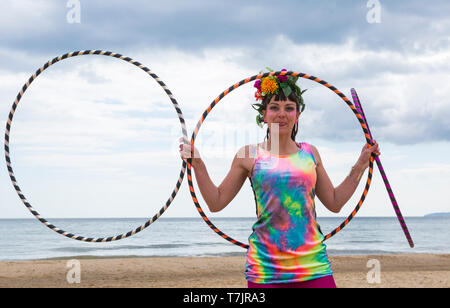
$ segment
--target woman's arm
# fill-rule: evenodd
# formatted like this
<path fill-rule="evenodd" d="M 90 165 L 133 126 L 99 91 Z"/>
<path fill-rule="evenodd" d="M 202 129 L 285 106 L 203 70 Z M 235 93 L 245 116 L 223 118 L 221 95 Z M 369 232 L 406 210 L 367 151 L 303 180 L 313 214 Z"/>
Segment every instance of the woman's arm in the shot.
<path fill-rule="evenodd" d="M 244 165 L 242 156 L 238 154 L 245 148 L 243 148 L 234 157 L 230 170 L 225 178 L 218 187 L 213 183 L 207 171 L 206 165 L 205 165 L 196 149 L 194 149 L 192 163 L 194 170 L 196 181 L 201 193 L 211 212 L 218 212 L 225 208 L 235 197 L 242 187 L 246 179 L 248 172 Z M 180 147 L 180 152 L 182 159 L 190 158 L 191 149 L 191 145 L 182 144 Z"/>
<path fill-rule="evenodd" d="M 342 208 L 354 193 L 366 168 L 368 167 L 371 154 L 373 151 L 376 155 L 380 155 L 378 145 L 375 140 L 375 145 L 370 147 L 366 144 L 363 148 L 361 154 L 356 164 L 352 168 L 350 173 L 339 186 L 338 185 L 335 189 L 324 167 L 317 149 L 313 146 L 311 146 L 316 162 L 316 166 L 317 178 L 315 192 L 320 201 L 331 211 L 338 214 Z"/>

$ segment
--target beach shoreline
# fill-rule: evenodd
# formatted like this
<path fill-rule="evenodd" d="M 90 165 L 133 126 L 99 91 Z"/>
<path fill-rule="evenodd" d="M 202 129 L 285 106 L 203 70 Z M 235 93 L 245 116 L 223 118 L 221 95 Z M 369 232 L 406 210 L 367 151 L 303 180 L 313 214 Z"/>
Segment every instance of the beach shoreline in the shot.
<path fill-rule="evenodd" d="M 89 288 L 93 287 L 116 288 L 120 287 L 141 288 L 246 288 L 247 284 L 244 276 L 245 256 L 215 257 L 80 257 L 36 260 L 30 261 L 0 261 L 0 288 L 48 288 L 52 287 L 63 288 Z M 337 286 L 341 288 L 388 288 L 392 287 L 403 288 L 450 288 L 450 254 L 397 254 L 393 255 L 365 255 L 329 256 Z"/>

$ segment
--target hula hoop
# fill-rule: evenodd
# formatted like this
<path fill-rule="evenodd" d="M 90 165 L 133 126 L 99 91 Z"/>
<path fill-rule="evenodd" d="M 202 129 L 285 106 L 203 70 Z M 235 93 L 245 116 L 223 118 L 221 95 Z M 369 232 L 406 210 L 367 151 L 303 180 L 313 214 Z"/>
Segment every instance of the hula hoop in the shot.
<path fill-rule="evenodd" d="M 415 247 L 411 236 L 395 197 L 381 162 L 380 158 L 377 156 L 375 159 L 376 162 L 381 175 L 395 212 L 404 234 L 411 248 Z M 364 111 L 358 96 L 356 90 L 352 88 L 351 90 L 352 98 L 356 108 L 362 117 L 369 133 L 371 140 L 374 140 L 368 124 Z"/>
<path fill-rule="evenodd" d="M 326 87 L 338 95 L 352 110 L 360 123 L 364 133 L 367 143 L 372 144 L 367 127 L 365 125 L 364 120 L 350 100 L 336 88 L 325 81 L 313 76 L 302 73 L 289 71 L 276 71 L 252 76 L 237 83 L 230 87 L 219 95 L 204 112 L 201 118 L 198 122 L 191 138 L 191 146 L 194 146 L 195 140 L 201 126 L 212 109 L 228 94 L 237 88 L 254 80 L 263 78 L 268 76 L 279 75 L 290 75 L 307 79 L 314 81 Z M 220 236 L 231 243 L 246 249 L 248 249 L 249 246 L 232 238 L 224 233 L 213 224 L 204 212 L 198 201 L 195 193 L 195 189 L 193 185 L 190 160 L 187 163 L 187 177 L 192 199 L 199 214 L 210 228 Z M 372 154 L 370 158 L 368 175 L 365 188 L 360 200 L 350 215 L 336 228 L 328 234 L 324 236 L 324 240 L 326 240 L 333 236 L 344 228 L 349 223 L 359 210 L 365 199 L 371 183 L 373 171 L 374 154 Z"/>
<path fill-rule="evenodd" d="M 162 215 L 169 206 L 175 197 L 183 180 L 186 168 L 186 162 L 183 161 L 182 167 L 179 178 L 171 195 L 164 206 L 149 220 L 144 224 L 137 228 L 127 233 L 105 238 L 89 238 L 72 234 L 58 228 L 40 216 L 40 215 L 29 203 L 18 185 L 12 168 L 9 150 L 9 138 L 13 117 L 17 107 L 24 93 L 32 82 L 45 70 L 52 65 L 62 60 L 72 57 L 84 55 L 99 55 L 108 56 L 120 59 L 136 66 L 141 69 L 153 78 L 164 90 L 169 97 L 175 108 L 182 128 L 183 137 L 187 142 L 187 132 L 183 115 L 176 100 L 173 96 L 171 92 L 164 83 L 160 80 L 158 76 L 140 63 L 122 55 L 108 51 L 94 50 L 87 50 L 83 51 L 77 51 L 65 54 L 47 62 L 44 66 L 39 69 L 33 74 L 22 88 L 14 102 L 7 121 L 5 136 L 5 156 L 7 167 L 11 181 L 19 197 L 30 212 L 42 223 L 52 230 L 60 234 L 69 238 L 85 242 L 109 242 L 123 239 L 133 235 L 145 229 Z"/>

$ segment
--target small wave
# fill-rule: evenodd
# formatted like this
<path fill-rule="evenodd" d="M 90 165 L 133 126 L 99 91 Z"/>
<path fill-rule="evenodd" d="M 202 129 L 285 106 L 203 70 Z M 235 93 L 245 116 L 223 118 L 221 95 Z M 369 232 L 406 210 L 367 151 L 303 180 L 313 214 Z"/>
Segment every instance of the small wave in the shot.
<path fill-rule="evenodd" d="M 224 246 L 224 245 L 228 246 L 229 244 L 227 242 L 221 241 L 219 242 L 198 242 L 189 244 L 189 245 L 196 246 Z"/>
<path fill-rule="evenodd" d="M 191 253 L 171 255 L 169 254 L 163 254 L 141 255 L 94 255 L 88 254 L 78 255 L 58 256 L 46 258 L 35 258 L 29 260 L 66 260 L 75 259 L 79 260 L 90 259 L 116 259 L 147 258 L 165 258 L 202 257 L 245 257 L 247 253 L 243 252 L 225 252 L 221 253 Z"/>
<path fill-rule="evenodd" d="M 369 244 L 378 243 L 385 243 L 385 241 L 379 240 L 368 239 L 366 240 L 352 240 L 346 241 L 347 243 L 358 244 L 364 244 L 371 243 Z"/>
<path fill-rule="evenodd" d="M 111 251 L 130 250 L 134 250 L 157 249 L 164 249 L 179 248 L 188 247 L 192 244 L 183 244 L 163 244 L 141 245 L 143 246 L 137 245 L 132 245 L 101 247 L 97 246 L 87 247 L 61 247 L 52 249 L 52 251 L 65 252 L 70 252 L 79 253 L 97 251 Z"/>
<path fill-rule="evenodd" d="M 346 249 L 327 249 L 328 255 L 332 256 L 351 255 L 370 255 L 391 254 L 399 254 L 404 252 L 396 251 L 378 250 L 362 249 L 364 250 Z"/>
<path fill-rule="evenodd" d="M 240 256 L 244 257 L 246 256 L 246 252 L 223 252 L 221 253 L 208 253 L 197 255 L 200 257 L 233 257 L 235 256 L 242 257 Z"/>

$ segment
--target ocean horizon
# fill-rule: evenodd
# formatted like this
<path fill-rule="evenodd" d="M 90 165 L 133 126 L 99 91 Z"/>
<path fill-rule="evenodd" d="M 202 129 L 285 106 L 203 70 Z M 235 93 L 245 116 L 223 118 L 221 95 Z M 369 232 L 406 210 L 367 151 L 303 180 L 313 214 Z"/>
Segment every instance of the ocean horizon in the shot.
<path fill-rule="evenodd" d="M 117 241 L 105 243 L 87 243 L 67 238 L 51 230 L 36 219 L 32 218 L 0 218 L 0 261 L 11 261 L 70 258 L 161 257 L 202 257 L 245 256 L 246 250 L 225 240 L 210 229 L 200 217 L 162 217 L 142 231 L 130 237 Z M 325 242 L 329 256 L 350 255 L 365 255 L 419 253 L 450 254 L 450 244 L 447 240 L 450 229 L 450 216 L 430 216 L 421 217 L 404 217 L 415 244 L 415 248 L 410 248 L 396 217 L 356 217 L 341 231 Z M 67 232 L 87 237 L 108 237 L 126 233 L 135 229 L 146 222 L 149 218 L 48 218 L 49 222 Z M 251 217 L 210 217 L 211 221 L 222 231 L 236 240 L 246 243 L 252 231 L 252 226 L 257 218 Z M 323 233 L 327 234 L 340 224 L 346 217 L 319 217 L 318 222 Z"/>

